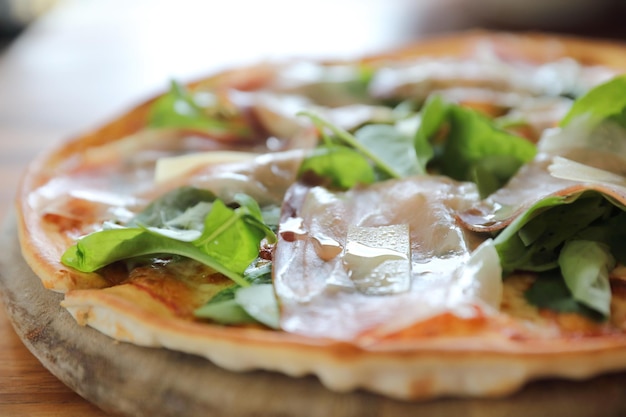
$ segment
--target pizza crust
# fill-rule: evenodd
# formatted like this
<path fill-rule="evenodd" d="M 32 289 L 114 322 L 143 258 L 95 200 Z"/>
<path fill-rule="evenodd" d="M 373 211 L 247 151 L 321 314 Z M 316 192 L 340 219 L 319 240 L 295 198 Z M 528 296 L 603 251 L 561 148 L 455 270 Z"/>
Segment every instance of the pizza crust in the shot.
<path fill-rule="evenodd" d="M 22 181 L 17 198 L 19 237 L 24 257 L 47 289 L 67 293 L 62 304 L 80 325 L 88 325 L 118 340 L 144 346 L 170 349 L 202 356 L 229 370 L 242 371 L 261 369 L 280 372 L 295 377 L 314 374 L 331 390 L 344 391 L 363 389 L 394 398 L 415 400 L 444 396 L 500 396 L 512 393 L 530 380 L 547 377 L 582 379 L 606 372 L 626 369 L 626 335 L 599 333 L 589 338 L 577 331 L 547 336 L 527 325 L 521 326 L 502 315 L 488 320 L 487 324 L 469 332 L 463 330 L 464 323 L 458 334 L 446 335 L 447 324 L 430 337 L 408 338 L 394 337 L 363 347 L 325 339 L 315 339 L 254 327 L 226 327 L 190 321 L 175 315 L 167 304 L 134 289 L 111 287 L 111 283 L 98 274 L 82 274 L 60 264 L 60 256 L 71 241 L 67 236 L 78 236 L 90 230 L 91 225 L 69 223 L 50 217 L 43 219 L 30 203 L 31 192 L 58 174 L 68 162 L 95 147 L 111 143 L 138 131 L 144 124 L 149 106 L 153 100 L 148 100 L 102 128 L 73 140 L 40 156 L 28 169 Z M 427 40 L 398 51 L 364 59 L 369 62 L 414 58 L 421 56 L 460 56 L 471 53 L 486 42 L 505 56 L 543 62 L 563 57 L 572 57 L 587 65 L 604 65 L 621 72 L 626 70 L 626 48 L 618 44 L 537 34 L 516 35 L 484 32 L 472 32 Z M 232 70 L 193 84 L 253 86 L 273 77 L 272 65 L 264 64 L 256 67 Z"/>
<path fill-rule="evenodd" d="M 626 358 L 623 354 L 626 344 L 623 337 L 607 337 L 594 340 L 570 339 L 517 342 L 503 338 L 501 334 L 480 334 L 468 337 L 434 338 L 416 341 L 401 347 L 374 346 L 369 350 L 330 340 L 312 339 L 257 328 L 239 329 L 188 322 L 158 314 L 159 307 L 149 310 L 121 297 L 112 296 L 104 291 L 82 291 L 68 293 L 62 304 L 81 325 L 88 325 L 116 339 L 143 346 L 172 349 L 205 357 L 221 367 L 238 372 L 260 369 L 280 372 L 296 378 L 313 374 L 329 389 L 344 392 L 360 389 L 368 390 L 394 398 L 416 400 L 443 396 L 482 397 L 498 397 L 513 393 L 530 380 L 545 377 L 558 377 L 572 379 L 582 379 L 625 368 Z"/>

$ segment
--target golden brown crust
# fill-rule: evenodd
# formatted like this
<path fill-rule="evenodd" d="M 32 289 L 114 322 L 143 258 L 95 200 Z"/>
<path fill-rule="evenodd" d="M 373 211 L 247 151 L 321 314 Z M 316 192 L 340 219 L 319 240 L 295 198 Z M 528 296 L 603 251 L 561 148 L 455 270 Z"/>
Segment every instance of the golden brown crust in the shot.
<path fill-rule="evenodd" d="M 29 197 L 32 191 L 54 177 L 62 166 L 77 155 L 139 131 L 145 125 L 148 109 L 153 100 L 149 100 L 99 129 L 80 137 L 42 155 L 31 165 L 23 178 L 17 198 L 18 228 L 24 257 L 46 287 L 67 293 L 63 304 L 81 325 L 90 325 L 117 339 L 147 346 L 164 347 L 204 356 L 228 369 L 243 370 L 262 368 L 297 376 L 314 373 L 329 387 L 340 391 L 363 388 L 394 397 L 414 399 L 444 395 L 481 396 L 504 395 L 517 389 L 528 380 L 546 376 L 585 378 L 603 372 L 626 368 L 626 335 L 604 330 L 603 326 L 563 316 L 551 317 L 520 301 L 519 290 L 529 283 L 526 276 L 511 280 L 505 286 L 504 311 L 514 311 L 518 321 L 502 316 L 463 321 L 444 315 L 420 323 L 364 348 L 329 340 L 314 339 L 258 328 L 224 327 L 191 320 L 188 310 L 182 310 L 176 306 L 193 298 L 193 283 L 166 283 L 173 286 L 163 291 L 139 276 L 121 284 L 97 274 L 82 274 L 60 264 L 60 256 L 76 237 L 90 230 L 90 222 L 78 223 L 51 215 L 44 217 L 33 207 Z M 504 57 L 541 62 L 569 56 L 587 65 L 603 65 L 626 72 L 626 46 L 577 38 L 561 38 L 540 34 L 515 35 L 477 31 L 427 40 L 391 53 L 367 58 L 364 62 L 378 62 L 423 56 L 466 55 L 487 41 Z M 194 83 L 198 85 L 234 85 L 249 89 L 273 76 L 271 64 L 250 69 L 234 70 Z M 618 321 L 623 315 L 626 297 L 618 296 L 613 306 Z"/>

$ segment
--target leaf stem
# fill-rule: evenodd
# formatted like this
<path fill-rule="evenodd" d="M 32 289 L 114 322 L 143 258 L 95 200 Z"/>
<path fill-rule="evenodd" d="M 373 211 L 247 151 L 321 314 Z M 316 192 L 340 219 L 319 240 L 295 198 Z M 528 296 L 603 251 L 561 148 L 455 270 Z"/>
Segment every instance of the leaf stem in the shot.
<path fill-rule="evenodd" d="M 342 140 L 350 146 L 360 152 L 372 161 L 374 162 L 377 167 L 388 175 L 393 178 L 399 178 L 402 176 L 367 148 L 362 145 L 354 136 L 347 131 L 336 126 L 324 120 L 315 114 L 307 111 L 301 111 L 297 115 L 308 116 L 317 126 L 325 127 L 329 129 Z"/>

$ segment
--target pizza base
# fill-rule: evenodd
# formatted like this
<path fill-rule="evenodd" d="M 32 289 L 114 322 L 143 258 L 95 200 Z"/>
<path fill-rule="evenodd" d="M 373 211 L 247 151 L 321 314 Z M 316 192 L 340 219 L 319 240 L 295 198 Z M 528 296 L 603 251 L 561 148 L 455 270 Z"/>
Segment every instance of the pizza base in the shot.
<path fill-rule="evenodd" d="M 118 340 L 149 347 L 161 347 L 203 356 L 223 368 L 239 372 L 260 369 L 279 372 L 296 378 L 311 374 L 316 375 L 327 388 L 341 392 L 363 389 L 397 399 L 414 400 L 445 396 L 478 397 L 499 397 L 518 391 L 527 381 L 548 377 L 557 377 L 579 380 L 626 367 L 625 340 L 610 338 L 588 341 L 578 339 L 520 343 L 511 342 L 495 335 L 463 336 L 416 341 L 410 347 L 394 348 L 375 346 L 368 350 L 330 340 L 317 340 L 261 329 L 237 329 L 188 322 L 158 315 L 159 305 L 153 309 L 138 308 L 136 303 L 101 291 L 74 291 L 66 296 L 62 304 L 80 325 L 88 325 Z"/>
<path fill-rule="evenodd" d="M 296 377 L 314 373 L 329 389 L 343 392 L 358 389 L 363 389 L 400 399 L 424 399 L 442 396 L 502 396 L 515 391 L 530 380 L 547 377 L 582 379 L 606 372 L 626 369 L 626 336 L 605 334 L 588 337 L 574 331 L 568 337 L 520 340 L 507 337 L 503 330 L 512 324 L 504 319 L 493 320 L 477 329 L 446 323 L 432 336 L 386 340 L 365 348 L 329 340 L 313 339 L 259 328 L 227 327 L 187 321 L 173 315 L 166 305 L 131 288 L 111 287 L 100 275 L 76 273 L 60 264 L 60 255 L 71 242 L 59 229 L 67 231 L 77 226 L 52 218 L 42 220 L 29 204 L 29 193 L 55 176 L 56 170 L 74 155 L 136 132 L 143 126 L 150 100 L 94 132 L 80 137 L 40 156 L 30 167 L 23 178 L 17 198 L 18 230 L 24 257 L 46 288 L 65 293 L 63 305 L 80 325 L 88 325 L 118 340 L 144 346 L 176 350 L 205 357 L 222 367 L 235 371 L 262 369 L 284 373 Z M 537 34 L 516 35 L 482 32 L 472 32 L 424 41 L 402 50 L 365 59 L 375 61 L 422 56 L 464 55 L 483 42 L 492 43 L 498 51 L 540 62 L 570 55 L 588 65 L 604 65 L 626 72 L 626 49 L 621 45 L 570 38 L 560 38 Z M 266 65 L 227 72 L 199 82 L 233 85 L 261 83 Z M 445 334 L 446 329 L 456 329 L 450 334 Z"/>

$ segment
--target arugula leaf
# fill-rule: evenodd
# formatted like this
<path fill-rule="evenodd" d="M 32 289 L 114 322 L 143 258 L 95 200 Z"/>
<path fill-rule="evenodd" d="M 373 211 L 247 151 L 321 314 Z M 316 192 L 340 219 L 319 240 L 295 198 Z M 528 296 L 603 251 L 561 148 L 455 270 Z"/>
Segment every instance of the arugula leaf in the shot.
<path fill-rule="evenodd" d="M 149 117 L 149 126 L 158 128 L 165 127 L 177 127 L 194 128 L 210 130 L 222 130 L 226 129 L 226 125 L 217 120 L 209 118 L 203 108 L 187 90 L 184 86 L 173 80 L 172 79 L 169 92 L 165 94 L 155 101 L 150 110 Z"/>
<path fill-rule="evenodd" d="M 328 147 L 331 141 L 324 132 L 329 129 L 341 145 L 357 151 L 374 164 L 374 168 L 382 173 L 383 177 L 397 178 L 426 173 L 426 167 L 430 163 L 442 174 L 458 180 L 475 182 L 484 197 L 504 185 L 523 164 L 530 161 L 536 153 L 536 147 L 524 138 L 509 133 L 496 127 L 493 122 L 478 112 L 445 102 L 436 95 L 426 103 L 421 112 L 420 124 L 414 134 L 408 134 L 397 126 L 381 124 L 365 125 L 352 134 L 308 112 L 299 113 L 309 117 L 318 128 Z M 334 165 L 328 156 L 339 151 L 322 150 L 310 157 L 315 161 L 305 161 L 305 168 L 314 170 L 317 174 L 332 177 L 333 185 L 347 188 L 352 186 L 358 181 L 345 168 Z M 363 161 L 358 161 L 359 175 L 365 175 L 369 182 L 371 178 L 367 173 Z M 344 174 L 348 176 L 346 180 L 341 179 Z M 441 137 L 436 136 L 442 132 L 446 133 Z"/>
<path fill-rule="evenodd" d="M 434 96 L 427 101 L 421 111 L 421 119 L 420 124 L 414 139 L 416 149 L 423 149 L 425 162 L 428 163 L 435 155 L 435 149 L 431 146 L 431 142 L 437 143 L 435 136 L 440 130 L 447 118 L 447 113 L 450 105 L 444 102 L 440 96 Z"/>
<path fill-rule="evenodd" d="M 595 191 L 587 191 L 567 196 L 552 196 L 538 202 L 523 213 L 498 235 L 494 240 L 505 275 L 515 270 L 538 271 L 560 271 L 571 297 L 578 302 L 606 317 L 610 314 L 610 296 L 609 273 L 615 266 L 616 258 L 623 259 L 626 246 L 626 218 L 625 207 L 600 193 Z"/>
<path fill-rule="evenodd" d="M 558 259 L 561 248 L 564 243 L 582 233 L 595 221 L 604 217 L 612 211 L 612 206 L 600 194 L 593 192 L 587 192 L 566 197 L 560 196 L 552 196 L 539 201 L 519 216 L 495 238 L 494 242 L 500 257 L 502 267 L 506 274 L 516 270 L 544 271 L 558 267 Z"/>
<path fill-rule="evenodd" d="M 610 247 L 613 255 L 619 263 L 626 264 L 626 215 L 625 208 L 617 205 L 614 210 L 618 214 L 611 214 L 609 218 L 605 220 L 599 225 L 593 225 L 577 235 L 579 238 L 585 240 L 591 240 L 604 243 Z"/>
<path fill-rule="evenodd" d="M 598 242 L 582 240 L 567 241 L 559 254 L 559 265 L 566 284 L 575 299 L 606 317 L 610 315 L 611 290 L 609 280 L 609 274 L 615 265 L 615 260 L 611 254 L 610 249 L 607 245 Z"/>
<path fill-rule="evenodd" d="M 161 236 L 192 243 L 214 258 L 231 271 L 242 273 L 258 255 L 258 243 L 265 236 L 271 243 L 275 241 L 275 234 L 264 222 L 261 210 L 255 200 L 244 194 L 238 193 L 232 199 L 240 206 L 234 210 L 228 207 L 219 199 L 211 203 L 206 202 L 214 198 L 211 192 L 184 186 L 167 194 L 154 202 L 132 220 L 131 224 Z"/>
<path fill-rule="evenodd" d="M 186 212 L 200 203 L 212 203 L 215 199 L 215 195 L 210 191 L 193 187 L 184 186 L 169 192 L 154 200 L 141 212 L 131 219 L 126 226 L 131 227 L 136 227 L 140 225 L 155 227 L 166 227 L 171 221 L 177 224 L 186 223 L 197 223 L 197 216 L 189 212 L 185 215 Z M 204 215 L 199 222 L 201 226 Z M 185 216 L 189 216 L 188 220 L 185 220 Z M 188 229 L 193 227 L 185 227 Z"/>
<path fill-rule="evenodd" d="M 220 301 L 215 303 L 208 303 L 194 311 L 194 315 L 199 318 L 209 319 L 215 322 L 229 325 L 251 323 L 259 322 L 271 328 L 275 329 L 279 329 L 279 309 L 272 284 L 261 284 L 237 289 L 234 293 L 234 298 L 229 300 Z"/>
<path fill-rule="evenodd" d="M 323 146 L 313 150 L 313 152 L 303 160 L 298 172 L 299 179 L 304 176 L 309 172 L 314 172 L 317 176 L 330 179 L 332 187 L 342 189 L 348 189 L 358 184 L 366 184 L 373 183 L 376 179 L 374 171 L 366 158 L 358 152 L 346 147 L 340 146 Z"/>
<path fill-rule="evenodd" d="M 570 124 L 574 119 L 586 115 L 589 119 L 589 125 L 596 125 L 601 121 L 609 119 L 626 128 L 626 75 L 621 75 L 595 87 L 576 100 L 566 115 L 560 122 L 560 126 L 564 127 Z"/>
<path fill-rule="evenodd" d="M 244 194 L 236 194 L 234 198 L 239 207 L 232 210 L 219 199 L 213 202 L 203 221 L 203 228 L 199 230 L 194 229 L 188 230 L 171 227 L 169 216 L 176 216 L 174 220 L 179 218 L 184 206 L 179 200 L 173 204 L 175 208 L 164 208 L 163 204 L 169 202 L 176 193 L 165 196 L 151 205 L 134 219 L 132 226 L 99 231 L 82 238 L 65 252 L 62 258 L 64 264 L 84 272 L 93 272 L 113 262 L 125 259 L 152 254 L 172 254 L 185 256 L 203 263 L 230 278 L 242 286 L 250 285 L 241 276 L 254 259 L 258 257 L 260 241 L 265 237 L 270 243 L 276 240 L 275 234 L 263 221 L 262 212 L 257 203 L 250 197 Z M 202 193 L 197 193 L 192 189 L 182 189 L 178 194 L 184 196 L 198 195 L 204 198 L 208 196 Z M 200 206 L 204 209 L 206 202 L 202 201 L 183 212 L 182 216 Z M 196 198 L 186 198 L 186 204 L 194 204 Z M 157 226 L 141 225 L 142 220 Z M 163 214 L 159 216 L 158 211 L 162 209 Z"/>
<path fill-rule="evenodd" d="M 244 278 L 252 284 L 266 284 L 272 282 L 272 263 L 265 261 L 266 262 L 261 261 L 259 264 L 251 265 L 244 273 Z"/>
<path fill-rule="evenodd" d="M 536 153 L 535 145 L 523 138 L 498 128 L 493 121 L 478 112 L 450 103 L 445 103 L 440 97 L 436 96 L 427 102 L 422 110 L 422 121 L 415 137 L 415 146 L 421 150 L 416 154 L 426 156 L 433 155 L 430 162 L 436 171 L 461 181 L 476 181 L 481 196 L 486 196 L 500 187 L 524 164 L 533 159 Z M 432 143 L 433 151 L 429 154 L 426 142 Z"/>
<path fill-rule="evenodd" d="M 253 294 L 255 297 L 260 295 L 258 305 L 246 298 L 251 294 L 238 295 L 239 291 L 245 287 L 235 284 L 221 291 L 217 294 L 207 303 L 203 306 L 195 310 L 194 315 L 199 318 L 209 319 L 217 323 L 224 324 L 241 324 L 259 322 L 266 322 L 277 327 L 278 320 L 277 303 L 273 294 L 266 294 L 267 290 L 262 290 L 260 294 Z M 268 262 L 259 266 L 252 266 L 247 269 L 244 274 L 244 278 L 254 287 L 261 285 L 272 287 L 271 268 L 272 263 Z M 262 317 L 258 318 L 260 312 L 268 309 L 273 310 L 273 320 L 268 318 L 268 314 L 260 313 Z"/>
<path fill-rule="evenodd" d="M 269 243 L 275 243 L 277 239 L 275 233 L 270 225 L 267 224 L 267 220 L 268 212 L 261 209 L 256 201 L 248 195 L 243 193 L 237 193 L 232 197 L 235 203 L 239 204 L 239 208 L 235 209 L 235 212 L 242 217 L 245 222 L 263 232 L 265 237 Z"/>
<path fill-rule="evenodd" d="M 525 292 L 524 296 L 529 303 L 538 307 L 547 309 L 558 312 L 571 313 L 577 313 L 597 321 L 604 319 L 602 315 L 574 299 L 561 274 L 556 271 L 541 273 L 529 289 Z"/>
<path fill-rule="evenodd" d="M 383 124 L 373 124 L 363 126 L 354 133 L 355 138 L 366 148 L 374 151 L 383 162 L 392 167 L 399 177 L 405 177 L 425 173 L 425 168 L 420 165 L 415 150 L 412 137 L 403 133 L 396 126 Z"/>
<path fill-rule="evenodd" d="M 220 324 L 231 325 L 251 323 L 255 323 L 256 321 L 234 298 L 235 292 L 233 292 L 233 298 L 213 303 L 206 304 L 194 311 L 195 317 L 209 319 Z"/>
<path fill-rule="evenodd" d="M 233 271 L 242 273 L 258 255 L 259 249 L 259 243 L 265 236 L 273 243 L 276 238 L 273 232 L 263 223 L 260 210 L 256 203 L 251 207 L 253 200 L 248 197 L 238 194 L 235 198 L 244 204 L 234 210 L 229 208 L 220 199 L 214 202 L 211 212 L 205 217 L 204 229 L 200 237 L 192 242 L 206 253 L 216 259 L 223 265 Z"/>
<path fill-rule="evenodd" d="M 260 241 L 264 236 L 264 232 L 254 227 L 249 227 L 237 212 L 229 208 L 221 200 L 216 200 L 211 211 L 206 217 L 202 235 L 192 243 L 231 270 L 242 273 L 247 267 L 258 255 Z"/>
<path fill-rule="evenodd" d="M 217 133 L 231 133 L 242 136 L 248 136 L 251 132 L 244 122 L 232 116 L 228 117 L 220 116 L 220 110 L 217 105 L 211 106 L 201 102 L 182 85 L 172 80 L 169 92 L 160 97 L 152 104 L 148 117 L 148 126 L 156 128 L 182 128 L 197 129 Z"/>
<path fill-rule="evenodd" d="M 245 286 L 249 285 L 247 281 L 242 278 L 240 274 L 229 269 L 223 265 L 217 260 L 193 244 L 166 237 L 140 228 L 123 228 L 119 229 L 104 230 L 87 235 L 65 251 L 61 260 L 64 265 L 72 267 L 82 272 L 94 272 L 114 262 L 139 256 L 159 254 L 170 254 L 184 256 L 198 261 L 221 273 L 240 285 Z"/>
<path fill-rule="evenodd" d="M 276 234 L 278 230 L 278 228 L 280 221 L 281 207 L 278 205 L 273 204 L 262 207 L 261 212 L 263 223 L 268 227 Z"/>
<path fill-rule="evenodd" d="M 321 176 L 331 178 L 333 186 L 341 188 L 349 188 L 359 183 L 370 183 L 380 179 L 405 177 L 425 173 L 426 164 L 429 158 L 430 145 L 426 143 L 427 148 L 424 152 L 427 156 L 416 154 L 416 149 L 422 152 L 422 148 L 416 148 L 413 131 L 414 127 L 407 132 L 406 126 L 412 127 L 414 123 L 378 124 L 367 124 L 358 129 L 352 134 L 311 113 L 301 111 L 301 115 L 308 116 L 319 129 L 324 145 L 314 152 L 304 163 L 299 175 L 307 171 L 312 171 Z M 331 132 L 334 136 L 327 135 L 327 131 Z"/>
<path fill-rule="evenodd" d="M 268 261 L 266 264 L 259 266 L 252 265 L 244 272 L 243 277 L 250 285 L 268 284 L 272 282 L 271 271 L 272 263 Z M 206 304 L 212 304 L 232 300 L 235 298 L 236 291 L 243 287 L 239 284 L 233 283 L 233 284 L 214 295 Z"/>
<path fill-rule="evenodd" d="M 371 149 L 361 142 L 351 133 L 329 122 L 310 112 L 302 111 L 298 115 L 309 117 L 323 135 L 326 129 L 330 130 L 335 136 L 339 143 L 349 148 L 356 150 L 373 163 L 375 167 L 389 177 L 394 178 L 400 178 L 401 175 L 391 166 L 396 162 L 391 161 L 391 165 L 379 154 L 384 153 L 385 144 L 383 141 L 375 142 L 376 148 Z"/>
<path fill-rule="evenodd" d="M 271 328 L 276 329 L 280 328 L 279 319 L 279 311 L 278 302 L 276 298 L 272 284 L 260 284 L 239 289 L 235 294 L 235 301 L 244 309 L 246 313 L 253 317 L 258 321 Z"/>
<path fill-rule="evenodd" d="M 489 195 L 505 185 L 508 181 L 521 167 L 519 159 L 509 155 L 491 155 L 480 159 L 471 167 L 468 174 L 469 180 L 476 184 L 481 196 L 485 197 Z"/>
<path fill-rule="evenodd" d="M 267 262 L 260 265 L 250 265 L 243 274 L 243 278 L 251 285 L 266 284 L 272 283 L 272 262 Z M 233 284 L 219 292 L 208 301 L 207 304 L 215 303 L 234 299 L 235 293 L 238 289 L 243 288 L 238 284 Z"/>

